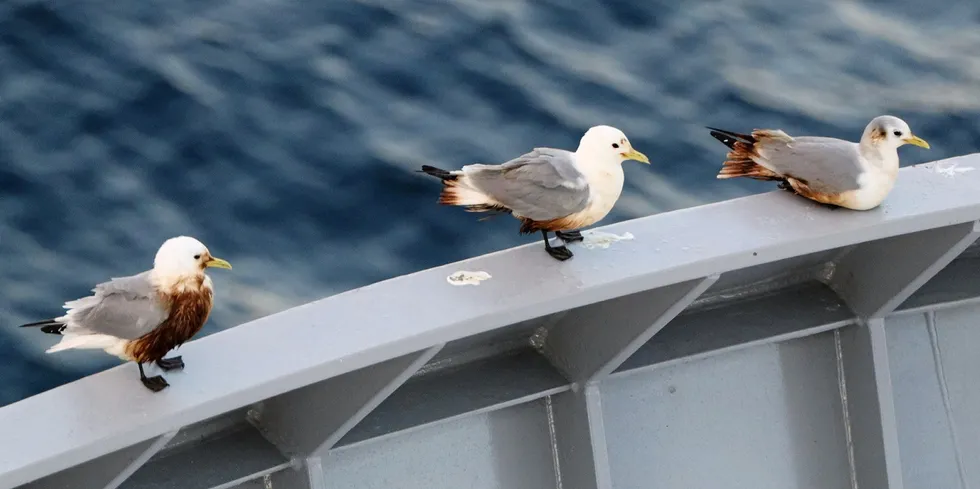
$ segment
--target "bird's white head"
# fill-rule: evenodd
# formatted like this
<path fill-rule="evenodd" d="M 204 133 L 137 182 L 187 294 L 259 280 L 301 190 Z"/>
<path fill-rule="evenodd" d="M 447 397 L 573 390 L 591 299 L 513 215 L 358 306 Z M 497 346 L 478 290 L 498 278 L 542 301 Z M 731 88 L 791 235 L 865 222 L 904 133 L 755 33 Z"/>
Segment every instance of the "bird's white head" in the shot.
<path fill-rule="evenodd" d="M 633 149 L 630 142 L 622 131 L 611 126 L 599 125 L 591 128 L 583 135 L 576 153 L 584 156 L 588 159 L 619 164 L 627 160 L 635 160 L 649 165 L 649 160 L 644 154 Z"/>
<path fill-rule="evenodd" d="M 231 269 L 231 265 L 227 261 L 212 256 L 206 246 L 195 238 L 184 236 L 180 236 L 169 239 L 162 244 L 157 253 L 154 260 L 154 274 L 173 278 L 191 276 L 202 274 L 205 269 L 209 267 Z"/>
<path fill-rule="evenodd" d="M 862 137 L 862 142 L 867 142 L 874 146 L 882 148 L 896 149 L 906 144 L 910 144 L 928 149 L 930 146 L 926 141 L 914 135 L 906 122 L 897 117 L 886 115 L 874 118 L 867 126 Z"/>

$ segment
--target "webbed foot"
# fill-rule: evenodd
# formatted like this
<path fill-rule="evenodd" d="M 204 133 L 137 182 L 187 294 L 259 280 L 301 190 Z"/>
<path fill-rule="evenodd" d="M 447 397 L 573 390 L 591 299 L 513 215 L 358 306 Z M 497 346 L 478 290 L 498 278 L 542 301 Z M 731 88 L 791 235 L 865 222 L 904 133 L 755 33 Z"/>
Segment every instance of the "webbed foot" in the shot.
<path fill-rule="evenodd" d="M 183 369 L 185 366 L 181 356 L 177 356 L 170 358 L 165 358 L 157 361 L 156 363 L 162 370 L 169 371 L 177 369 Z"/>
<path fill-rule="evenodd" d="M 555 235 L 560 239 L 566 243 L 579 242 L 584 241 L 584 237 L 579 230 L 566 232 L 560 231 L 555 232 Z"/>
<path fill-rule="evenodd" d="M 145 377 L 141 378 L 143 385 L 153 392 L 159 392 L 169 386 L 168 382 L 160 375 L 152 377 Z"/>

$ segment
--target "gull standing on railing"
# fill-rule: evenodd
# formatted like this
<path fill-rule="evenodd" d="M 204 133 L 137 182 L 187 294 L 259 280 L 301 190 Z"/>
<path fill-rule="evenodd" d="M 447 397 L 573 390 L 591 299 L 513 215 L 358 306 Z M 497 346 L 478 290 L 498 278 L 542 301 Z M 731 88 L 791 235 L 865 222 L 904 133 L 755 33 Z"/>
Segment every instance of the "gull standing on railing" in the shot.
<path fill-rule="evenodd" d="M 563 261 L 574 256 L 566 246 L 551 246 L 547 232 L 553 232 L 565 243 L 583 240 L 578 229 L 594 224 L 606 216 L 620 197 L 624 181 L 624 175 L 621 164 L 626 160 L 634 160 L 649 164 L 648 158 L 633 148 L 623 132 L 613 127 L 601 125 L 590 128 L 581 139 L 576 152 L 549 148 L 537 148 L 519 157 L 499 165 L 477 164 L 467 165 L 456 171 L 448 171 L 426 165 L 421 168 L 423 172 L 441 179 L 444 186 L 438 203 L 448 205 L 464 206 L 467 211 L 509 213 L 521 221 L 520 233 L 525 234 L 542 232 L 546 251 L 555 259 Z"/>
<path fill-rule="evenodd" d="M 142 383 L 152 391 L 157 392 L 170 385 L 162 376 L 146 377 L 143 368 L 143 363 L 155 363 L 163 370 L 183 369 L 184 365 L 181 357 L 164 358 L 169 351 L 190 339 L 199 332 L 207 320 L 213 304 L 213 287 L 211 279 L 203 272 L 210 267 L 232 269 L 227 261 L 212 256 L 207 248 L 195 238 L 182 236 L 169 239 L 161 246 L 155 257 L 153 269 L 129 277 L 115 278 L 95 286 L 93 295 L 64 303 L 67 313 L 63 316 L 21 326 L 38 327 L 45 333 L 61 335 L 61 341 L 46 351 L 50 353 L 71 349 L 101 349 L 124 360 L 137 362 Z"/>

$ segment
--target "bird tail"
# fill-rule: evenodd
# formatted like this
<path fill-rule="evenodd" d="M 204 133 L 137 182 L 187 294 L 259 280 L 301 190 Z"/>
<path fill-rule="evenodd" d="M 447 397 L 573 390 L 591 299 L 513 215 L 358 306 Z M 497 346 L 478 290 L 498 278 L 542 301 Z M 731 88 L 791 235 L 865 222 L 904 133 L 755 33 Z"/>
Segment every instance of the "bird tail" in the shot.
<path fill-rule="evenodd" d="M 54 319 L 48 319 L 46 320 L 24 324 L 19 327 L 40 327 L 41 331 L 48 334 L 55 334 L 60 335 L 66 326 Z"/>
<path fill-rule="evenodd" d="M 741 134 L 716 128 L 708 127 L 711 136 L 723 143 L 732 150 L 727 154 L 726 160 L 716 178 L 723 179 L 745 177 L 760 180 L 770 180 L 785 181 L 785 177 L 757 163 L 755 159 L 759 157 L 755 146 L 762 138 L 769 137 L 777 138 L 781 134 L 788 138 L 782 131 L 754 131 L 752 135 Z"/>
<path fill-rule="evenodd" d="M 104 334 L 68 334 L 62 336 L 61 341 L 46 350 L 46 353 L 53 353 L 73 349 L 103 349 L 110 353 L 118 356 L 124 352 L 126 345 L 129 341 Z"/>
<path fill-rule="evenodd" d="M 505 209 L 495 203 L 485 194 L 471 185 L 466 175 L 458 172 L 451 172 L 427 165 L 423 165 L 421 171 L 427 174 L 441 179 L 443 186 L 438 203 L 443 205 L 464 206 L 466 210 L 471 212 L 504 211 Z"/>
<path fill-rule="evenodd" d="M 733 132 L 721 129 L 710 127 L 705 127 L 710 130 L 710 135 L 724 144 L 731 149 L 735 149 L 735 142 L 740 141 L 746 142 L 750 144 L 753 144 L 758 141 L 752 136 Z"/>
<path fill-rule="evenodd" d="M 448 171 L 442 169 L 427 165 L 423 165 L 420 171 L 432 176 L 439 178 L 443 181 L 453 181 L 458 179 L 458 176 Z"/>

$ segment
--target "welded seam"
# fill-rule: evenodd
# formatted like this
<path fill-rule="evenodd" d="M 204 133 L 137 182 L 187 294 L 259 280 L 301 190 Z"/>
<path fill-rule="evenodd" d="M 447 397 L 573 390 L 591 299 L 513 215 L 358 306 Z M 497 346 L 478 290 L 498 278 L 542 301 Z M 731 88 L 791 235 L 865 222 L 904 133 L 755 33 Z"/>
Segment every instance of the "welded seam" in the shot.
<path fill-rule="evenodd" d="M 834 329 L 834 335 L 835 351 L 839 393 L 841 399 L 843 420 L 851 484 L 852 489 L 858 489 L 857 473 L 855 460 L 853 440 L 849 413 L 848 398 L 842 345 L 840 335 L 840 329 Z"/>
<path fill-rule="evenodd" d="M 551 444 L 556 482 L 556 489 L 563 489 L 562 476 L 562 472 L 560 466 L 560 455 L 558 446 L 557 433 L 554 413 L 552 396 L 547 396 L 545 400 L 546 413 Z"/>
<path fill-rule="evenodd" d="M 936 316 L 935 311 L 929 311 L 925 313 L 926 323 L 933 355 L 935 369 L 943 403 L 944 411 L 947 421 L 954 452 L 961 488 L 967 489 L 967 485 L 965 471 L 962 461 L 961 451 L 954 420 L 952 413 L 951 400 L 949 394 L 947 380 L 944 370 L 941 351 L 936 324 Z"/>

